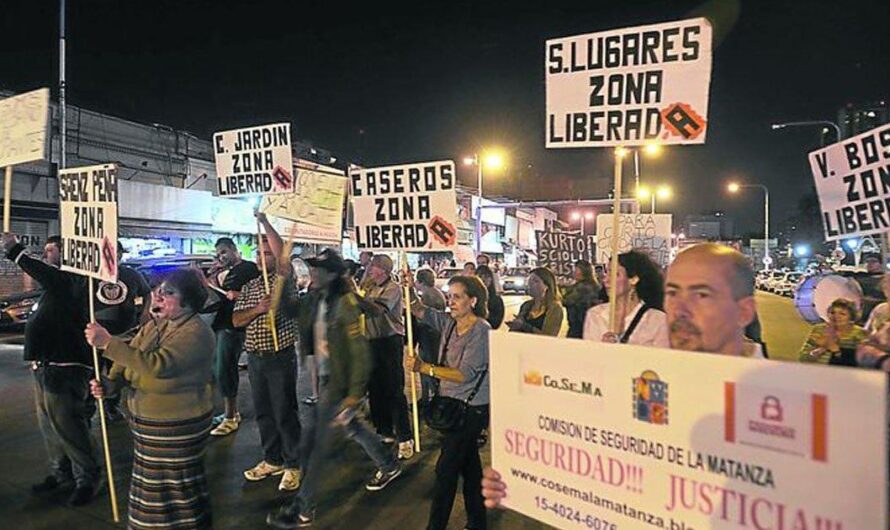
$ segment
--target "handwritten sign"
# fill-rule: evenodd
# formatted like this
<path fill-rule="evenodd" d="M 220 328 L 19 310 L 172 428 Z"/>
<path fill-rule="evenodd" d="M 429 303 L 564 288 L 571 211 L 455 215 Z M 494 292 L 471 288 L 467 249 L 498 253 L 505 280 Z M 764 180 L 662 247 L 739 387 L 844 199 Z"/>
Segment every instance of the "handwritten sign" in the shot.
<path fill-rule="evenodd" d="M 672 214 L 621 214 L 619 218 L 619 232 L 618 253 L 624 253 L 634 249 L 646 252 L 657 263 L 663 267 L 667 266 L 670 262 Z M 597 217 L 597 263 L 605 263 L 609 261 L 611 254 L 612 215 L 602 215 Z"/>
<path fill-rule="evenodd" d="M 47 148 L 47 132 L 49 116 L 49 88 L 43 88 L 38 90 L 0 100 L 0 167 L 13 165 L 45 159 Z"/>
<path fill-rule="evenodd" d="M 109 282 L 117 282 L 117 262 L 118 196 L 117 167 L 114 163 L 60 170 L 59 175 L 60 218 L 61 234 L 61 269 L 67 271 Z"/>
<path fill-rule="evenodd" d="M 294 240 L 330 244 L 339 244 L 342 240 L 342 221 L 347 182 L 345 175 L 324 171 L 295 167 L 296 185 L 293 193 L 268 195 L 264 197 L 259 209 L 268 215 L 290 221 L 281 233 L 294 234 Z"/>
<path fill-rule="evenodd" d="M 234 196 L 290 192 L 294 191 L 293 165 L 290 124 L 287 122 L 214 133 L 214 148 L 219 196 Z"/>

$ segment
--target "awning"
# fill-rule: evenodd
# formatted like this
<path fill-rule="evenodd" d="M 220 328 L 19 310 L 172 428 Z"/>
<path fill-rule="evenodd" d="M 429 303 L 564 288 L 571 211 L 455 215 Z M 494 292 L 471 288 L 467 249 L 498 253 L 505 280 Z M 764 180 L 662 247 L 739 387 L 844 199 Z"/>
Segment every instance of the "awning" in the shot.
<path fill-rule="evenodd" d="M 119 218 L 118 235 L 121 237 L 145 237 L 160 238 L 172 236 L 186 238 L 211 238 L 215 237 L 212 225 L 206 224 L 180 223 L 152 220 L 153 221 L 144 220 Z"/>

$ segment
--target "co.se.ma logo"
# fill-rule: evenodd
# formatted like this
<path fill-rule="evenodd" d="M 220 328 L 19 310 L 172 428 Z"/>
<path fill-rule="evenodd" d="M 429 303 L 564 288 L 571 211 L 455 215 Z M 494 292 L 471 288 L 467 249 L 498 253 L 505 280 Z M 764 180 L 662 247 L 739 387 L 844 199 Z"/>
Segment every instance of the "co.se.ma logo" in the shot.
<path fill-rule="evenodd" d="M 523 376 L 523 383 L 530 386 L 542 386 L 556 390 L 563 391 L 595 397 L 602 397 L 602 392 L 601 388 L 588 381 L 577 381 L 567 377 L 556 378 L 540 372 L 536 370 L 528 370 Z"/>
<path fill-rule="evenodd" d="M 796 435 L 794 428 L 783 425 L 784 415 L 782 404 L 778 397 L 770 395 L 766 395 L 763 400 L 760 409 L 760 421 L 756 420 L 748 420 L 748 426 L 749 430 L 762 434 L 790 439 L 795 439 Z"/>

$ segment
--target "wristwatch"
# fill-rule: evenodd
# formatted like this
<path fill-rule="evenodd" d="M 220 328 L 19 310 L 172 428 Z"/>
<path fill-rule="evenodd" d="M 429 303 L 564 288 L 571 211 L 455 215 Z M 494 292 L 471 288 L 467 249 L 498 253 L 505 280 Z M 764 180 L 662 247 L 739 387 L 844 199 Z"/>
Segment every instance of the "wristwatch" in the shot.
<path fill-rule="evenodd" d="M 428 375 L 431 377 L 435 377 L 434 372 L 434 367 L 431 363 L 429 366 Z"/>

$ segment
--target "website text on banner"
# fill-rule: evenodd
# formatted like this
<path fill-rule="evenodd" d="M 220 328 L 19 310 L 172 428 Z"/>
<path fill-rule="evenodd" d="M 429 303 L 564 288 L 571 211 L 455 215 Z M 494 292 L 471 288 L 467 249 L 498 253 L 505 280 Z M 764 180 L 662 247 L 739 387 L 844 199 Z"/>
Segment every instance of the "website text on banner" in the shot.
<path fill-rule="evenodd" d="M 619 227 L 618 254 L 624 253 L 634 249 L 646 252 L 657 263 L 665 268 L 670 263 L 672 218 L 672 214 L 621 214 L 619 220 Z M 612 221 L 611 216 L 598 216 L 596 228 L 596 244 L 597 263 L 607 263 L 610 258 L 610 244 L 612 233 Z"/>
<path fill-rule="evenodd" d="M 342 240 L 342 221 L 347 182 L 344 173 L 332 168 L 305 168 L 298 162 L 294 170 L 296 176 L 294 193 L 284 193 L 264 196 L 259 211 L 280 219 L 275 224 L 280 233 L 293 234 L 294 240 L 298 241 L 323 244 L 339 244 Z"/>
<path fill-rule="evenodd" d="M 591 345 L 585 341 L 494 332 L 491 337 L 492 446 L 493 464 L 507 483 L 505 506 L 561 529 L 636 530 L 650 528 L 697 530 L 714 528 L 756 530 L 798 529 L 867 530 L 887 528 L 887 381 L 882 373 L 853 370 L 829 370 L 822 367 L 614 344 Z"/>
<path fill-rule="evenodd" d="M 349 172 L 350 192 L 353 207 L 356 245 L 359 249 L 380 250 L 403 250 L 412 252 L 435 251 L 453 251 L 457 245 L 457 230 L 456 175 L 453 161 L 439 161 L 371 168 L 351 168 Z"/>
<path fill-rule="evenodd" d="M 61 248 L 61 269 L 104 281 L 117 282 L 117 262 L 118 202 L 117 167 L 113 164 L 91 166 L 59 170 L 59 181 Z"/>
<path fill-rule="evenodd" d="M 214 133 L 214 150 L 219 196 L 234 196 L 290 192 L 294 191 L 293 162 L 291 147 L 290 123 L 279 123 Z"/>
<path fill-rule="evenodd" d="M 596 255 L 595 251 L 596 239 L 595 235 L 581 235 L 577 233 L 564 232 L 536 231 L 536 237 L 538 260 L 538 266 L 545 267 L 551 270 L 557 277 L 572 278 L 575 262 L 579 260 L 594 262 Z"/>
<path fill-rule="evenodd" d="M 704 144 L 707 131 L 709 86 L 712 58 L 712 27 L 705 18 L 686 20 L 548 40 L 545 47 L 546 113 L 546 148 L 633 146 L 653 142 L 663 144 Z"/>
<path fill-rule="evenodd" d="M 890 125 L 885 125 L 810 153 L 809 160 L 820 202 L 826 242 L 890 231 Z"/>
<path fill-rule="evenodd" d="M 47 147 L 47 128 L 49 113 L 49 89 L 45 88 L 0 100 L 0 167 L 10 166 L 45 159 Z"/>

